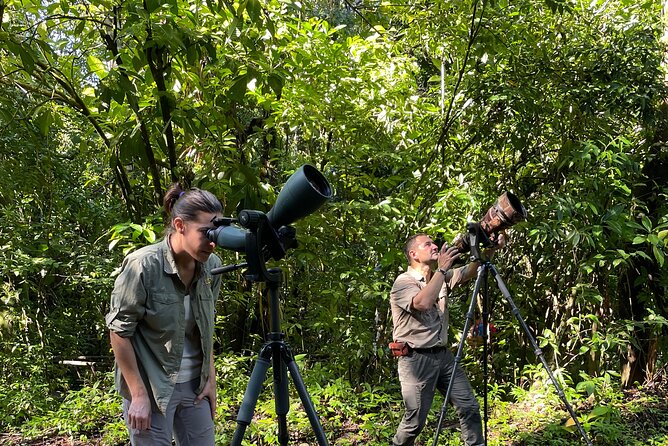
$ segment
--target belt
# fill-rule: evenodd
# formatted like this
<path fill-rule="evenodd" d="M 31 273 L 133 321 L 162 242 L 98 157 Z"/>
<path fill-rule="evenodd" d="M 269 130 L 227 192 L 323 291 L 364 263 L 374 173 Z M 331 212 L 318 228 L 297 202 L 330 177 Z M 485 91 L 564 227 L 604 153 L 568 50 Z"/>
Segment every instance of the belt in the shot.
<path fill-rule="evenodd" d="M 445 350 L 447 348 L 443 346 L 433 346 L 435 347 L 425 348 L 410 348 L 411 351 L 414 351 L 420 353 L 437 353 Z"/>

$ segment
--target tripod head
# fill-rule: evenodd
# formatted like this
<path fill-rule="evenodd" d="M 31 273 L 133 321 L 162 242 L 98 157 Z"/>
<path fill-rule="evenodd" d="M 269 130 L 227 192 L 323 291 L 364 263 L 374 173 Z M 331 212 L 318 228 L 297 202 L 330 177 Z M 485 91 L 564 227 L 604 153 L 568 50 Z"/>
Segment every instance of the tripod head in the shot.
<path fill-rule="evenodd" d="M 245 249 L 248 269 L 244 275 L 247 280 L 256 282 L 267 281 L 280 281 L 280 270 L 266 268 L 266 261 L 271 258 L 280 259 L 285 256 L 287 249 L 296 247 L 297 243 L 296 236 L 296 230 L 290 226 L 283 226 L 276 230 L 271 226 L 267 215 L 260 211 L 243 210 L 239 214 L 239 223 L 248 230 L 245 235 Z"/>
<path fill-rule="evenodd" d="M 470 247 L 470 261 L 479 261 L 484 263 L 489 261 L 489 256 L 484 252 L 484 248 L 489 248 L 495 246 L 495 244 L 483 229 L 480 223 L 471 222 L 467 224 L 467 232 L 466 236 L 468 239 L 468 243 Z"/>

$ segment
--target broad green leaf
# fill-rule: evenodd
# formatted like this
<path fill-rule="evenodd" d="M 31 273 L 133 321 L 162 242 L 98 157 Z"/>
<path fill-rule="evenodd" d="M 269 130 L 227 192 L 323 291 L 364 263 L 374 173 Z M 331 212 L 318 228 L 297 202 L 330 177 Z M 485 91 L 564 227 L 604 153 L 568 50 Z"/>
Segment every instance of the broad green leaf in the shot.
<path fill-rule="evenodd" d="M 21 60 L 23 64 L 23 68 L 30 74 L 32 74 L 35 68 L 35 60 L 32 54 L 28 51 L 22 46 L 18 47 Z"/>
<path fill-rule="evenodd" d="M 262 10 L 262 6 L 259 0 L 247 0 L 246 9 L 252 21 L 256 23 L 261 23 L 260 18 Z"/>
<path fill-rule="evenodd" d="M 653 244 L 652 248 L 654 256 L 659 266 L 659 267 L 663 267 L 664 261 L 664 254 L 662 250 L 657 246 Z"/>
<path fill-rule="evenodd" d="M 35 119 L 36 122 L 41 134 L 44 136 L 48 135 L 51 128 L 52 123 L 54 122 L 54 118 L 50 109 L 42 108 L 40 112 L 37 115 Z"/>
<path fill-rule="evenodd" d="M 101 79 L 107 78 L 108 71 L 104 63 L 94 55 L 88 55 L 86 60 L 89 68 L 93 72 Z"/>
<path fill-rule="evenodd" d="M 641 221 L 643 226 L 648 232 L 652 230 L 652 225 L 651 221 L 647 216 L 643 216 Z"/>

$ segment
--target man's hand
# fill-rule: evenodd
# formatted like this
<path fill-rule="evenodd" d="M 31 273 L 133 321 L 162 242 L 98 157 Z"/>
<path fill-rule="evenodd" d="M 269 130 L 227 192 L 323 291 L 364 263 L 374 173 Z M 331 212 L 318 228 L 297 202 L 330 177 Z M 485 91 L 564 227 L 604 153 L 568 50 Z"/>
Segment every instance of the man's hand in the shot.
<path fill-rule="evenodd" d="M 506 245 L 506 240 L 504 232 L 499 232 L 501 233 L 496 233 L 491 235 L 490 240 L 493 244 L 493 246 L 485 250 L 486 255 L 491 258 L 496 250 L 504 248 Z"/>
<path fill-rule="evenodd" d="M 439 253 L 438 262 L 438 269 L 447 270 L 451 268 L 454 263 L 459 257 L 461 254 L 456 246 L 451 247 L 446 243 L 444 243 Z"/>
<path fill-rule="evenodd" d="M 500 249 L 506 246 L 506 239 L 505 232 L 501 232 L 499 233 L 493 234 L 491 239 L 494 244 L 494 248 L 496 249 Z"/>
<path fill-rule="evenodd" d="M 133 396 L 128 411 L 128 420 L 130 428 L 138 430 L 148 430 L 151 426 L 151 404 L 149 396 L 145 394 L 138 396 Z"/>

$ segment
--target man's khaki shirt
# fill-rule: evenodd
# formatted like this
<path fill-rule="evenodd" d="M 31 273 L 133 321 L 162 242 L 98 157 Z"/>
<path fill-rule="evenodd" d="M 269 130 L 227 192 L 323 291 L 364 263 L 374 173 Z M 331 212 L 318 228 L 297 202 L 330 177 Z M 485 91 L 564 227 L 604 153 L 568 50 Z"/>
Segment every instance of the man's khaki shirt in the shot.
<path fill-rule="evenodd" d="M 144 247 L 130 254 L 124 259 L 111 296 L 110 310 L 105 318 L 108 329 L 123 337 L 130 338 L 137 358 L 139 369 L 147 389 L 152 395 L 157 408 L 164 414 L 174 389 L 181 363 L 185 337 L 185 314 L 184 299 L 188 291 L 178 276 L 176 264 L 167 238 L 158 243 Z M 221 285 L 221 276 L 211 274 L 212 269 L 221 266 L 221 260 L 213 253 L 204 265 L 198 262 L 190 293 L 193 316 L 200 332 L 203 357 L 198 394 L 202 389 L 209 377 L 212 352 L 215 304 Z M 131 396 L 128 387 L 117 365 L 115 372 L 117 391 L 128 400 Z"/>
<path fill-rule="evenodd" d="M 398 276 L 393 285 L 390 296 L 393 324 L 393 339 L 398 342 L 406 342 L 411 348 L 429 348 L 439 346 L 447 346 L 449 317 L 448 308 L 448 295 L 450 290 L 462 282 L 464 273 L 466 267 L 448 270 L 444 284 L 440 291 L 438 300 L 430 309 L 423 311 L 418 311 L 412 308 L 412 300 L 427 284 L 426 278 L 416 269 L 408 267 L 407 271 Z"/>

